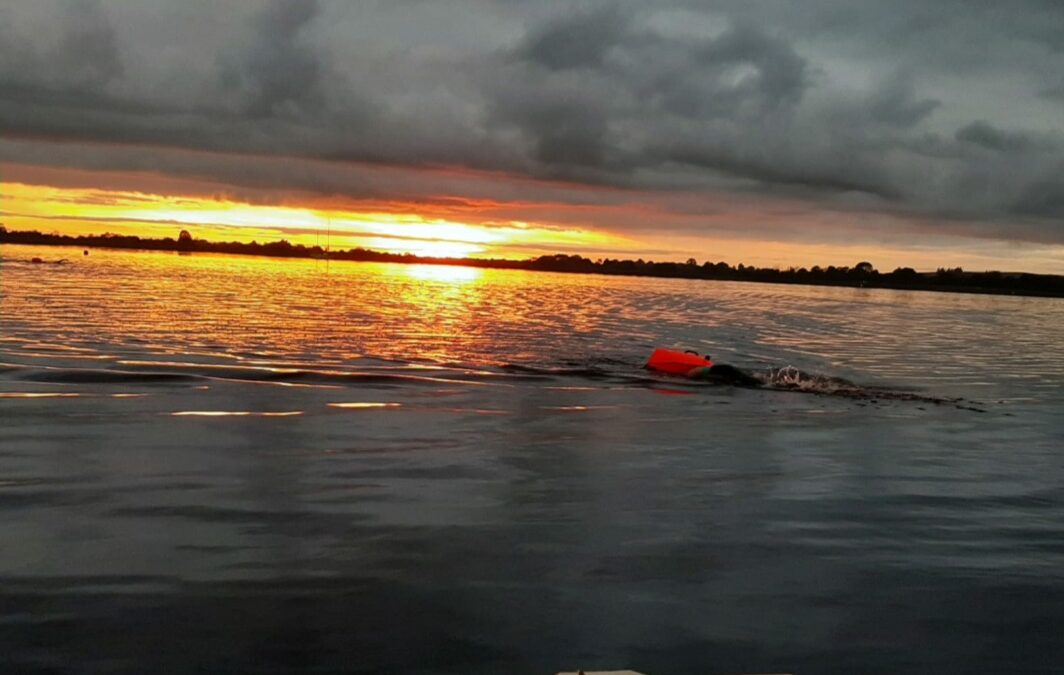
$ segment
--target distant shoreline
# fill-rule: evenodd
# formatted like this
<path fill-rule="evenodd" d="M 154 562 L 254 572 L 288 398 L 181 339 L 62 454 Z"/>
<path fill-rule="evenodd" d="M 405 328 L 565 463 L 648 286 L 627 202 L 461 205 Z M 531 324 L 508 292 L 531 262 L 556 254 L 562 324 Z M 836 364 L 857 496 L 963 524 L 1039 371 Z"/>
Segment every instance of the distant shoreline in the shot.
<path fill-rule="evenodd" d="M 429 257 L 381 252 L 358 248 L 341 251 L 327 251 L 318 246 L 309 247 L 284 240 L 269 243 L 213 242 L 188 237 L 155 239 L 113 234 L 72 236 L 28 231 L 11 231 L 0 226 L 0 243 L 157 251 L 216 253 L 270 257 L 463 266 L 467 267 L 625 276 L 695 279 L 790 284 L 1046 297 L 1064 297 L 1064 276 L 1026 273 L 976 272 L 941 268 L 935 272 L 918 272 L 911 268 L 899 268 L 889 273 L 880 273 L 867 263 L 859 263 L 853 267 L 793 268 L 785 270 L 707 262 L 699 264 L 692 259 L 684 263 L 602 259 L 595 261 L 577 255 L 555 254 L 520 260 Z"/>

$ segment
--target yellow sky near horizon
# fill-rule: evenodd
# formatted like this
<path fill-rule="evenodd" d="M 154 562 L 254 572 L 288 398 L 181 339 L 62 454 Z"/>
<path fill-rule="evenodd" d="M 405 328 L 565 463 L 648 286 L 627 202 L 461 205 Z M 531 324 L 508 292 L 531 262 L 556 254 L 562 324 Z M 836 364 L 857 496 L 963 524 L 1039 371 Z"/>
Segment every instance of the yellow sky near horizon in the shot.
<path fill-rule="evenodd" d="M 464 223 L 417 213 L 361 212 L 316 206 L 270 205 L 250 204 L 222 199 L 78 188 L 63 188 L 15 183 L 3 183 L 2 215 L 9 229 L 30 229 L 67 234 L 98 234 L 106 232 L 153 237 L 176 237 L 181 229 L 187 229 L 197 238 L 218 241 L 262 242 L 285 239 L 293 243 L 344 248 L 361 247 L 393 253 L 410 253 L 421 256 L 522 258 L 555 251 L 559 248 L 636 249 L 638 243 L 621 236 L 586 228 L 559 228 L 514 221 L 487 226 Z"/>
<path fill-rule="evenodd" d="M 771 267 L 851 265 L 866 259 L 883 271 L 906 265 L 920 269 L 960 266 L 973 270 L 996 269 L 1059 273 L 1064 267 L 1064 249 L 1045 249 L 1038 258 L 1027 251 L 1015 256 L 1015 264 L 1002 263 L 1002 244 L 986 241 L 984 250 L 950 252 L 935 246 L 888 247 L 863 244 L 812 243 L 673 234 L 667 237 L 650 237 L 608 231 L 599 226 L 511 221 L 483 223 L 462 222 L 451 215 L 443 217 L 420 205 L 392 205 L 388 211 L 362 210 L 330 204 L 252 204 L 216 196 L 159 194 L 127 190 L 48 186 L 6 181 L 0 184 L 0 217 L 8 229 L 78 234 L 127 234 L 145 237 L 176 237 L 181 229 L 188 229 L 195 237 L 215 241 L 265 242 L 286 239 L 293 243 L 345 249 L 359 247 L 388 252 L 427 256 L 519 259 L 554 253 L 576 253 L 593 259 L 601 257 L 684 261 L 688 258 Z"/>

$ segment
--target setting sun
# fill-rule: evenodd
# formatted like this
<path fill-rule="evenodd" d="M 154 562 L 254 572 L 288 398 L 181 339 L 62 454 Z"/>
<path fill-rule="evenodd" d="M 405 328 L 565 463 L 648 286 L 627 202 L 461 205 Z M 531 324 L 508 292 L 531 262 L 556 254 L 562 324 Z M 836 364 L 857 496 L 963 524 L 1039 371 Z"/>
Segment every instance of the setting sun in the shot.
<path fill-rule="evenodd" d="M 475 257 L 522 258 L 563 248 L 583 249 L 591 252 L 611 247 L 624 248 L 634 246 L 634 242 L 593 229 L 548 227 L 522 221 L 497 221 L 475 224 L 417 213 L 413 204 L 408 212 L 389 212 L 293 205 L 261 205 L 214 198 L 93 189 L 60 188 L 7 182 L 4 186 L 5 223 L 16 228 L 79 234 L 107 231 L 125 235 L 174 236 L 177 229 L 190 229 L 196 238 L 244 242 L 286 239 L 293 243 L 337 249 L 359 247 L 383 252 L 433 257 Z"/>

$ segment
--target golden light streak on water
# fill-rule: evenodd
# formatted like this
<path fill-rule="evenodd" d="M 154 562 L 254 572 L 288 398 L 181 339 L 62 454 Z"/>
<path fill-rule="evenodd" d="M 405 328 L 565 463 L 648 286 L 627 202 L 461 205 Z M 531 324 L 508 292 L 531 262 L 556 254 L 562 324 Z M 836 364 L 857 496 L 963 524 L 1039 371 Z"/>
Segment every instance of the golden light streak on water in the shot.
<path fill-rule="evenodd" d="M 298 369 L 259 366 L 258 367 L 239 365 L 195 364 L 197 368 L 209 370 L 214 369 L 223 369 L 231 371 L 260 371 L 283 374 L 299 373 Z M 176 361 L 123 360 L 120 360 L 116 362 L 120 365 L 150 366 L 169 367 L 186 367 L 192 365 L 188 362 Z"/>
<path fill-rule="evenodd" d="M 540 408 L 544 410 L 548 410 L 566 412 L 583 412 L 595 410 L 605 410 L 618 408 L 622 406 L 602 405 L 566 405 L 562 406 L 541 406 Z"/>
<path fill-rule="evenodd" d="M 421 280 L 456 283 L 461 284 L 474 281 L 481 277 L 484 271 L 480 268 L 466 267 L 451 265 L 408 265 L 404 271 L 410 278 Z"/>
<path fill-rule="evenodd" d="M 187 416 L 210 417 L 287 417 L 304 415 L 303 411 L 257 412 L 259 411 L 177 411 L 170 413 L 170 416 Z"/>

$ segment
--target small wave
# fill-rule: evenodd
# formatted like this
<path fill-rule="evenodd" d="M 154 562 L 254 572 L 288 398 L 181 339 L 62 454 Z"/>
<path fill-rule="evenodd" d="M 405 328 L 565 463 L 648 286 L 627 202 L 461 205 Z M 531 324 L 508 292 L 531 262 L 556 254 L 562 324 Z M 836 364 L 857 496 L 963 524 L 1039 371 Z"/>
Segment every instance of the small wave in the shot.
<path fill-rule="evenodd" d="M 764 385 L 772 388 L 804 391 L 827 394 L 852 393 L 864 390 L 862 387 L 846 379 L 837 377 L 805 372 L 793 366 L 789 365 L 783 367 L 770 369 L 766 372 L 755 372 L 750 374 Z"/>
<path fill-rule="evenodd" d="M 720 369 L 720 373 L 710 372 L 709 377 L 694 379 L 665 375 L 648 371 L 645 376 L 628 378 L 629 382 L 656 388 L 660 386 L 663 380 L 668 380 L 670 387 L 680 386 L 684 389 L 696 390 L 703 387 L 751 387 L 776 391 L 855 399 L 873 404 L 883 401 L 905 401 L 938 405 L 948 405 L 961 409 L 977 412 L 987 412 L 978 403 L 961 398 L 936 397 L 910 391 L 862 385 L 841 377 L 804 371 L 792 365 L 756 370 L 748 370 L 728 365 L 718 364 L 714 369 Z"/>
<path fill-rule="evenodd" d="M 48 259 L 37 257 L 26 258 L 8 257 L 4 257 L 0 259 L 4 265 L 10 265 L 28 266 L 51 265 L 68 265 L 74 262 L 68 258 Z"/>
<path fill-rule="evenodd" d="M 100 384 L 115 383 L 183 383 L 203 379 L 193 374 L 158 372 L 135 372 L 99 369 L 67 369 L 63 368 L 49 369 L 33 369 L 29 368 L 15 376 L 18 380 L 35 382 L 77 384 L 86 383 L 96 383 Z"/>
<path fill-rule="evenodd" d="M 500 367 L 505 372 L 527 375 L 527 379 L 547 380 L 556 377 L 573 377 L 596 378 L 610 377 L 615 374 L 602 368 L 591 365 L 580 365 L 569 361 L 564 367 L 531 366 L 518 364 L 505 364 Z"/>
<path fill-rule="evenodd" d="M 322 369 L 241 366 L 178 362 L 118 361 L 115 368 L 80 368 L 0 363 L 0 373 L 17 380 L 31 382 L 79 384 L 89 383 L 102 384 L 129 383 L 149 384 L 184 383 L 211 381 L 223 381 L 265 384 L 290 387 L 368 387 L 460 385 L 484 387 L 513 386 L 520 382 L 550 378 L 541 375 L 461 369 L 394 368 Z"/>
<path fill-rule="evenodd" d="M 882 400 L 927 403 L 938 405 L 950 405 L 959 409 L 982 412 L 987 410 L 973 406 L 971 401 L 961 398 L 949 398 L 924 395 L 910 391 L 886 389 L 881 387 L 863 386 L 843 378 L 806 372 L 789 365 L 778 368 L 772 368 L 765 372 L 752 372 L 753 377 L 762 382 L 764 387 L 776 390 L 791 391 L 863 400 L 875 403 Z"/>
<path fill-rule="evenodd" d="M 572 360 L 564 362 L 566 365 L 573 366 L 589 365 L 596 367 L 607 367 L 611 366 L 628 367 L 634 367 L 642 365 L 642 360 L 634 360 L 622 358 L 599 356 L 595 356 L 582 361 L 576 361 Z"/>

